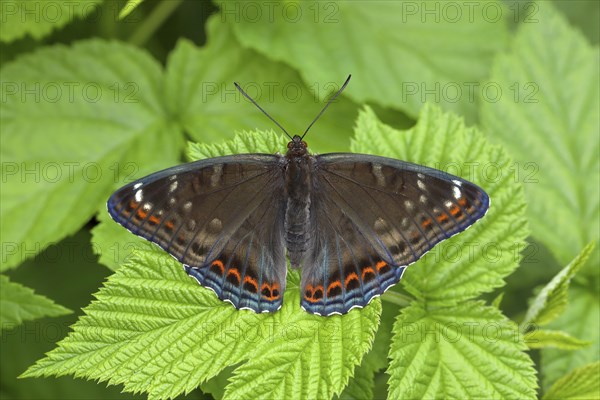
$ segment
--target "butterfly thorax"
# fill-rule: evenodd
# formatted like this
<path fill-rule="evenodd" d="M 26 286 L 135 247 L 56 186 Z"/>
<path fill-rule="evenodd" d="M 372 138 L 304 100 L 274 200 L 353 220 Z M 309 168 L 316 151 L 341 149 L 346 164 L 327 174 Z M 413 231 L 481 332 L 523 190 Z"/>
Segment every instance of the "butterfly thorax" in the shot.
<path fill-rule="evenodd" d="M 310 231 L 311 178 L 312 160 L 308 153 L 306 143 L 298 136 L 294 136 L 293 140 L 288 143 L 288 151 L 286 155 L 285 188 L 286 203 L 285 222 L 286 242 L 291 264 L 293 268 L 298 268 L 304 255 L 310 244 L 310 239 L 313 235 Z"/>

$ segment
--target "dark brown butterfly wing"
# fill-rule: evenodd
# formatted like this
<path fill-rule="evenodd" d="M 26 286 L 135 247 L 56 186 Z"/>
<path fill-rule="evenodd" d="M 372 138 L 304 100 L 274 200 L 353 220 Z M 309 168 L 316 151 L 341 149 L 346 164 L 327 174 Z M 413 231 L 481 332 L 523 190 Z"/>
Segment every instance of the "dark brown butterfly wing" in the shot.
<path fill-rule="evenodd" d="M 302 307 L 307 311 L 321 315 L 342 314 L 355 307 L 362 307 L 400 280 L 405 267 L 417 260 L 438 243 L 467 228 L 484 215 L 489 206 L 489 197 L 481 188 L 467 181 L 434 169 L 396 160 L 376 156 L 352 154 L 327 154 L 315 157 L 311 211 L 316 232 L 312 248 L 302 265 Z"/>
<path fill-rule="evenodd" d="M 220 299 L 231 302 L 236 308 L 245 308 L 260 312 L 268 312 L 280 309 L 285 288 L 286 266 L 283 237 L 284 210 L 282 156 L 259 154 L 249 154 L 215 158 L 182 165 L 153 174 L 120 189 L 112 195 L 108 202 L 108 210 L 113 219 L 135 234 L 155 243 L 185 265 L 185 270 L 202 285 L 212 289 Z"/>

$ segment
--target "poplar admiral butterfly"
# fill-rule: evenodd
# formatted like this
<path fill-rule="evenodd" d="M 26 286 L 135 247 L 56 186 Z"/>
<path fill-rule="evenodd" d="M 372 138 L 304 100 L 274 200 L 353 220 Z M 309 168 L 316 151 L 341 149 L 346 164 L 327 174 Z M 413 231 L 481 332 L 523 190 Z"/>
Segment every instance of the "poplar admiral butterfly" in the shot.
<path fill-rule="evenodd" d="M 416 261 L 438 243 L 466 229 L 485 215 L 490 203 L 488 195 L 473 183 L 438 170 L 402 161 L 371 155 L 344 153 L 310 155 L 303 137 L 349 82 L 350 76 L 308 127 L 302 136 L 289 134 L 235 83 L 236 88 L 290 137 L 286 154 L 242 154 L 206 159 L 166 169 L 133 182 L 116 191 L 107 202 L 108 210 L 113 219 L 133 233 L 155 243 L 182 263 L 190 276 L 238 309 L 248 309 L 257 312 L 274 312 L 281 307 L 285 290 L 287 269 L 286 249 L 292 268 L 301 268 L 301 307 L 308 312 L 319 315 L 344 314 L 355 308 L 361 308 L 399 281 L 406 267 Z"/>

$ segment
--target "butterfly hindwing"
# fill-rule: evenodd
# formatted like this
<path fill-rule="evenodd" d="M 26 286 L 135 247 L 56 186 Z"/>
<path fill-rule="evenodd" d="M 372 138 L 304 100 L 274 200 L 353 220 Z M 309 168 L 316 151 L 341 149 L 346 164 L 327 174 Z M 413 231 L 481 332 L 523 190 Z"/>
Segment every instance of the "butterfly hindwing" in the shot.
<path fill-rule="evenodd" d="M 315 237 L 311 252 L 307 255 L 303 264 L 302 305 L 307 311 L 323 315 L 342 314 L 355 307 L 362 307 L 400 280 L 405 267 L 419 259 L 436 244 L 467 228 L 484 215 L 489 206 L 489 198 L 482 189 L 462 179 L 437 170 L 409 163 L 376 156 L 351 154 L 328 154 L 315 157 L 311 211 L 313 218 Z"/>
<path fill-rule="evenodd" d="M 186 271 L 202 285 L 210 288 L 223 300 L 229 301 L 237 308 L 248 308 L 258 312 L 277 310 L 281 305 L 285 286 L 286 266 L 283 239 L 283 179 L 280 166 L 281 156 L 250 154 L 209 159 L 172 168 L 156 173 L 123 187 L 112 195 L 108 202 L 108 211 L 114 219 L 133 233 L 155 243 L 185 265 Z"/>

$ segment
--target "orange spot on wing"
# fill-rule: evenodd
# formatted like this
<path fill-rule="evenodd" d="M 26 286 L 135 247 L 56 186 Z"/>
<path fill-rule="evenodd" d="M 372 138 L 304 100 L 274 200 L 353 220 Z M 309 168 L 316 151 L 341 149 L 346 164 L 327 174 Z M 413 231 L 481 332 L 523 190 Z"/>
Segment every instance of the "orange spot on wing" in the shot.
<path fill-rule="evenodd" d="M 448 221 L 448 217 L 446 213 L 442 213 L 436 218 L 438 222 L 442 223 Z"/>
<path fill-rule="evenodd" d="M 141 208 L 139 208 L 136 213 L 137 217 L 140 219 L 145 219 L 148 213 Z"/>
<path fill-rule="evenodd" d="M 314 288 L 313 297 L 314 300 L 315 298 L 315 301 L 319 300 L 323 298 L 323 287 L 322 285 L 318 285 L 318 286 Z M 320 297 L 317 298 L 316 296 L 319 291 L 320 291 Z"/>
<path fill-rule="evenodd" d="M 160 222 L 160 218 L 154 215 L 152 215 L 151 217 L 150 215 L 149 222 L 150 222 L 155 225 L 159 223 Z"/>
<path fill-rule="evenodd" d="M 422 228 L 426 229 L 427 228 L 432 224 L 432 220 L 429 218 L 428 218 L 422 222 L 421 223 Z"/>
<path fill-rule="evenodd" d="M 380 261 L 376 263 L 376 267 L 377 271 L 379 271 L 383 268 L 387 266 L 387 263 L 384 261 Z"/>
<path fill-rule="evenodd" d="M 365 276 L 370 273 L 370 274 L 375 275 L 375 272 L 373 268 L 369 266 L 367 266 L 362 270 L 362 274 L 361 274 L 363 282 L 365 280 Z"/>
<path fill-rule="evenodd" d="M 166 221 L 164 225 L 165 225 L 165 227 L 171 230 L 174 229 L 174 222 L 171 220 L 167 220 L 169 221 Z"/>
<path fill-rule="evenodd" d="M 323 286 L 321 285 L 313 286 L 312 284 L 308 284 L 306 287 L 305 293 L 304 295 L 304 299 L 312 303 L 313 303 L 317 302 L 323 298 Z M 315 295 L 320 291 L 321 293 L 319 297 L 315 297 Z"/>
<path fill-rule="evenodd" d="M 263 283 L 261 287 L 261 291 L 262 297 L 269 301 L 273 301 L 278 299 L 279 298 L 281 294 L 279 292 L 279 285 L 276 281 L 272 284 L 267 283 Z M 264 294 L 263 291 L 267 290 L 269 294 Z"/>
<path fill-rule="evenodd" d="M 465 207 L 467 205 L 467 201 L 466 198 L 462 197 L 458 200 L 459 205 L 463 207 Z"/>
<path fill-rule="evenodd" d="M 347 285 L 353 280 L 357 280 L 358 282 L 358 275 L 354 272 L 352 272 L 346 277 L 345 282 L 345 286 L 349 286 Z"/>
<path fill-rule="evenodd" d="M 227 277 L 231 275 L 235 276 L 236 277 L 238 282 L 242 281 L 241 280 L 241 277 L 239 271 L 236 269 L 238 268 L 230 268 L 227 273 Z"/>
<path fill-rule="evenodd" d="M 335 281 L 329 284 L 328 289 L 328 291 L 332 289 L 333 288 L 337 287 L 342 288 L 341 282 L 338 280 Z"/>
<path fill-rule="evenodd" d="M 221 272 L 221 274 L 224 274 L 225 268 L 223 262 L 220 261 L 220 260 L 216 260 L 212 262 L 212 266 L 214 266 L 218 267 Z"/>
<path fill-rule="evenodd" d="M 342 286 L 341 281 L 339 280 L 335 280 L 328 285 L 327 292 L 327 296 L 330 297 L 334 297 L 340 294 L 341 294 Z M 339 293 L 336 293 L 332 295 L 331 293 L 335 288 L 339 288 Z"/>
<path fill-rule="evenodd" d="M 250 276 L 245 276 L 243 282 L 244 284 L 248 283 L 253 286 L 254 286 L 255 290 L 255 292 L 258 291 L 258 284 L 256 280 Z"/>
<path fill-rule="evenodd" d="M 452 215 L 452 216 L 456 217 L 460 212 L 460 208 L 456 205 L 453 205 L 449 210 Z"/>

